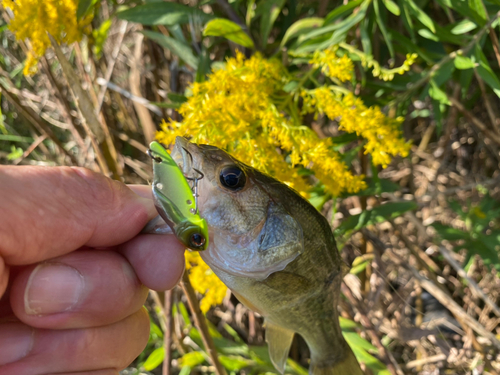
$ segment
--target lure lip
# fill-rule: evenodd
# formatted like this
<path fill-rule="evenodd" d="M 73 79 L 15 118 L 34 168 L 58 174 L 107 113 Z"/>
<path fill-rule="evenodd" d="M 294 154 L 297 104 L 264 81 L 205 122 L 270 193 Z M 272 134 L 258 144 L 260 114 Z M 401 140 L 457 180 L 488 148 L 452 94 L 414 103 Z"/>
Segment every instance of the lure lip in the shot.
<path fill-rule="evenodd" d="M 190 249 L 197 250 L 205 250 L 208 245 L 208 228 L 206 220 L 200 217 L 197 210 L 185 204 L 196 200 L 185 176 L 177 161 L 172 158 L 164 146 L 158 142 L 152 141 L 147 154 L 153 159 L 154 181 L 152 185 L 152 191 L 156 209 L 163 219 L 172 230 L 180 242 Z M 167 193 L 172 190 L 172 194 Z"/>

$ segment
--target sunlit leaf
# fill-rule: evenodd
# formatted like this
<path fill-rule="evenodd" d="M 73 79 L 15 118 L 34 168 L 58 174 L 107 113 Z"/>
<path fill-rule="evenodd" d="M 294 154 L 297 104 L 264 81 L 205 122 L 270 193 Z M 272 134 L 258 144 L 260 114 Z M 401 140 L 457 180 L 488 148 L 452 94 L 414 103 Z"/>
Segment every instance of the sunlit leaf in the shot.
<path fill-rule="evenodd" d="M 146 370 L 149 371 L 153 370 L 163 363 L 161 362 L 163 362 L 165 355 L 165 351 L 164 347 L 161 347 L 156 349 L 149 355 L 147 359 L 144 363 L 142 367 Z"/>
<path fill-rule="evenodd" d="M 244 47 L 250 48 L 254 48 L 254 44 L 252 40 L 240 25 L 226 19 L 219 18 L 208 22 L 203 32 L 203 35 L 208 36 L 218 36 L 223 37 L 236 43 Z"/>
<path fill-rule="evenodd" d="M 312 17 L 307 18 L 303 19 L 297 21 L 288 28 L 283 37 L 281 42 L 281 46 L 283 46 L 290 40 L 298 36 L 303 33 L 307 32 L 313 29 L 316 29 L 322 26 L 324 22 L 324 18 Z"/>

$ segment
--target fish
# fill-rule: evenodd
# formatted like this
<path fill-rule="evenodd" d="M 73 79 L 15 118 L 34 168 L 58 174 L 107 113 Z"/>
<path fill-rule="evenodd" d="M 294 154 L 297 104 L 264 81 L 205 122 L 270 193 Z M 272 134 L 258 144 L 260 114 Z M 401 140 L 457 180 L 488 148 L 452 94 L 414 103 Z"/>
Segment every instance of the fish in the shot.
<path fill-rule="evenodd" d="M 330 226 L 326 218 L 298 193 L 283 183 L 239 161 L 221 149 L 211 145 L 195 144 L 182 137 L 177 137 L 171 156 L 186 175 L 193 170 L 201 171 L 203 178 L 198 181 L 198 208 L 200 216 L 207 221 L 210 244 L 200 255 L 213 271 L 244 305 L 263 316 L 265 320 L 265 335 L 271 360 L 278 371 L 283 375 L 293 337 L 296 333 L 303 337 L 310 350 L 311 356 L 309 375 L 364 375 L 351 349 L 343 337 L 339 323 L 337 307 L 344 267 Z"/>

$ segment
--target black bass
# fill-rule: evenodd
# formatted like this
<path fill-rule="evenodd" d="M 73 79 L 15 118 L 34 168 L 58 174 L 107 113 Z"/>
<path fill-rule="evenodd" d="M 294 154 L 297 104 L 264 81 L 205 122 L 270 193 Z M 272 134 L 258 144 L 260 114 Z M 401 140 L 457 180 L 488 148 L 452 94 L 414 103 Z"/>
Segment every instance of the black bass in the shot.
<path fill-rule="evenodd" d="M 300 334 L 308 344 L 311 354 L 310 375 L 363 375 L 353 353 L 344 339 L 339 325 L 337 307 L 342 276 L 342 262 L 330 227 L 326 219 L 311 205 L 290 187 L 238 161 L 220 149 L 212 146 L 194 144 L 178 136 L 172 156 L 187 176 L 195 169 L 204 175 L 198 186 L 198 211 L 207 222 L 210 241 L 207 249 L 200 253 L 203 259 L 219 277 L 246 306 L 265 317 L 266 335 L 270 356 L 277 370 L 283 373 L 290 346 L 295 333 Z"/>

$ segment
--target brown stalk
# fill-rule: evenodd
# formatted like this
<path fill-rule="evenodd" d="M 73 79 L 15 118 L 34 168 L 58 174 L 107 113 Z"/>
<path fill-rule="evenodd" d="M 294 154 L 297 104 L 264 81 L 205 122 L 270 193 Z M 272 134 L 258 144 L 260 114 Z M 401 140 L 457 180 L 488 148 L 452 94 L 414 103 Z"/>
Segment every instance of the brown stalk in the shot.
<path fill-rule="evenodd" d="M 134 39 L 135 44 L 134 55 L 131 65 L 131 69 L 129 79 L 130 90 L 133 95 L 137 97 L 142 97 L 140 88 L 141 76 L 139 68 L 139 65 L 142 58 L 142 47 L 144 36 L 143 34 L 137 33 Z M 142 105 L 137 103 L 134 100 L 133 104 L 140 121 L 147 144 L 148 144 L 154 140 L 156 131 L 156 127 L 153 121 L 148 109 Z"/>
<path fill-rule="evenodd" d="M 451 311 L 456 318 L 463 323 L 464 328 L 469 327 L 478 334 L 488 339 L 498 349 L 500 349 L 500 342 L 493 333 L 486 330 L 478 321 L 473 318 L 461 307 L 445 292 L 430 280 L 420 274 L 420 272 L 409 264 L 401 262 L 404 267 L 411 271 L 415 279 L 417 279 L 421 286 L 425 289 L 446 308 Z"/>
<path fill-rule="evenodd" d="M 493 47 L 497 61 L 497 62 L 500 68 L 500 46 L 499 41 L 494 29 L 492 28 L 490 28 L 489 33 L 490 38 L 492 42 Z"/>
<path fill-rule="evenodd" d="M 52 71 L 48 62 L 44 55 L 40 59 L 43 71 L 45 72 L 51 85 L 54 96 L 58 102 L 61 108 L 61 112 L 66 122 L 70 126 L 70 130 L 76 142 L 82 151 L 86 148 L 83 140 L 75 126 L 71 114 L 71 109 L 66 97 L 63 93 L 61 88 L 59 84 L 53 75 Z"/>
<path fill-rule="evenodd" d="M 480 88 L 490 120 L 493 126 L 497 133 L 498 134 L 500 135 L 500 121 L 497 117 L 493 109 L 493 107 L 486 92 L 486 88 L 484 83 L 480 76 L 479 75 L 476 69 L 474 69 L 474 72 Z"/>
<path fill-rule="evenodd" d="M 172 310 L 173 302 L 173 294 L 171 289 L 165 292 L 165 296 L 164 312 L 166 315 L 166 320 L 165 322 L 166 328 L 164 332 L 164 341 L 165 357 L 163 363 L 162 371 L 162 375 L 171 375 L 171 359 L 172 355 L 171 351 L 173 328 Z"/>
<path fill-rule="evenodd" d="M 402 371 L 397 362 L 390 352 L 391 351 L 386 350 L 376 332 L 374 327 L 369 318 L 363 306 L 358 301 L 354 296 L 349 287 L 345 283 L 341 283 L 341 291 L 343 295 L 347 298 L 352 306 L 355 307 L 358 312 L 360 319 L 361 323 L 365 329 L 366 333 L 369 335 L 372 342 L 377 348 L 380 356 L 383 361 L 392 375 L 405 375 Z"/>
<path fill-rule="evenodd" d="M 95 136 L 95 142 L 92 142 L 97 156 L 101 152 L 106 162 L 105 168 L 102 161 L 98 161 L 102 170 L 111 170 L 113 178 L 119 180 L 121 179 L 122 170 L 117 161 L 116 150 L 109 134 L 109 129 L 104 124 L 100 122 L 95 113 L 94 107 L 88 93 L 82 88 L 81 83 L 77 75 L 64 55 L 59 45 L 51 35 L 49 35 L 50 40 L 66 79 L 76 105 L 82 118 L 87 125 L 86 131 L 90 130 L 89 135 Z"/>
<path fill-rule="evenodd" d="M 61 142 L 55 136 L 49 126 L 45 124 L 41 118 L 30 108 L 23 106 L 15 95 L 10 93 L 3 85 L 0 88 L 7 100 L 13 104 L 21 115 L 27 119 L 29 124 L 39 133 L 48 137 L 51 141 L 55 143 L 62 153 L 69 157 L 73 165 L 78 165 L 78 163 L 74 155 L 73 155 L 66 150 Z"/>
<path fill-rule="evenodd" d="M 199 331 L 205 348 L 211 360 L 212 364 L 215 368 L 215 373 L 218 375 L 226 375 L 226 371 L 219 362 L 215 345 L 211 336 L 210 335 L 205 318 L 200 309 L 198 301 L 194 290 L 190 282 L 189 277 L 187 272 L 184 272 L 183 277 L 181 282 L 181 286 L 184 292 L 188 302 L 195 324 Z"/>
<path fill-rule="evenodd" d="M 470 121 L 481 131 L 489 138 L 494 142 L 500 146 L 500 135 L 497 135 L 496 133 L 489 130 L 487 125 L 485 124 L 465 108 L 463 104 L 457 99 L 451 96 L 448 96 L 448 99 L 451 103 L 454 106 Z"/>
<path fill-rule="evenodd" d="M 47 135 L 39 135 L 34 141 L 24 152 L 22 156 L 11 163 L 14 165 L 18 165 L 21 161 L 27 157 L 47 138 Z"/>
<path fill-rule="evenodd" d="M 361 272 L 359 276 L 361 283 L 361 290 L 366 293 L 370 290 L 370 278 L 372 270 L 371 269 L 371 264 L 369 263 L 365 269 Z M 361 174 L 366 176 L 368 167 L 368 160 L 367 156 L 364 151 L 366 150 L 362 147 L 359 153 L 361 168 Z M 365 235 L 362 232 L 362 236 L 360 250 L 362 255 L 374 252 L 373 251 L 371 244 L 367 239 Z M 367 208 L 367 196 L 360 196 L 359 200 L 362 211 L 365 211 Z"/>
<path fill-rule="evenodd" d="M 120 50 L 126 32 L 127 26 L 127 21 L 121 21 L 119 29 L 119 33 L 117 38 L 114 42 L 114 46 L 104 79 L 107 81 L 110 81 Z M 102 106 L 107 87 L 105 84 L 101 88 L 97 97 L 96 114 L 100 114 Z"/>
<path fill-rule="evenodd" d="M 500 317 L 500 308 L 486 295 L 475 281 L 469 277 L 465 271 L 453 257 L 450 251 L 443 246 L 439 246 L 439 250 L 443 256 L 447 261 L 456 271 L 459 276 L 466 280 L 468 285 L 472 289 L 476 292 L 498 317 Z"/>

